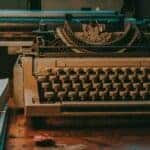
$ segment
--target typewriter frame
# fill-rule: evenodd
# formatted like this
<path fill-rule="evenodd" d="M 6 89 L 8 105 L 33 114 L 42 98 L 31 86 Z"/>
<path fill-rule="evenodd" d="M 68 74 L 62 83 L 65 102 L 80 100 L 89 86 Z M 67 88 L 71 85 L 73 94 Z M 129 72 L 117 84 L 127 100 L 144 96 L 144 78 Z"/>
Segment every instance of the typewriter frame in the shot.
<path fill-rule="evenodd" d="M 35 76 L 37 73 L 42 72 L 49 68 L 62 67 L 120 67 L 150 67 L 150 59 L 147 55 L 147 57 L 134 56 L 114 57 L 107 56 L 103 57 L 95 56 L 90 56 L 92 55 L 87 56 L 79 55 L 75 56 L 60 56 L 52 55 L 49 58 L 48 55 L 42 56 L 20 56 L 15 66 L 14 73 L 17 74 L 15 81 L 19 81 L 14 85 L 14 93 L 16 100 L 15 100 L 18 107 L 24 107 L 25 111 L 25 115 L 28 117 L 53 117 L 51 118 L 60 117 L 90 117 L 94 116 L 96 117 L 129 116 L 150 116 L 150 101 L 122 101 L 112 102 L 114 101 L 107 102 L 103 101 L 95 102 L 60 102 L 52 104 L 41 104 L 39 101 L 38 89 L 37 82 Z M 83 109 L 87 107 L 93 109 L 98 107 L 99 111 L 95 112 L 96 111 L 92 111 L 86 112 L 88 111 L 75 112 L 67 111 L 67 107 L 78 108 Z M 117 108 L 122 108 L 122 110 L 125 110 L 131 107 L 130 111 L 117 111 Z M 141 107 L 143 111 L 133 109 L 137 107 Z M 108 111 L 100 111 L 104 106 Z M 20 70 L 18 75 L 16 71 L 19 66 Z M 111 108 L 116 109 L 116 111 L 111 111 Z M 143 110 L 145 107 L 149 109 Z"/>

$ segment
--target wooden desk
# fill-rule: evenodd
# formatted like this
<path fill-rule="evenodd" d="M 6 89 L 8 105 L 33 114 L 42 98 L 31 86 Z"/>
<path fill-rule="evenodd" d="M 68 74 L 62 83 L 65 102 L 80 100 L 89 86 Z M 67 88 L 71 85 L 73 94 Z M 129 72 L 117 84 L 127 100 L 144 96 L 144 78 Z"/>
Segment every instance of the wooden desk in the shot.
<path fill-rule="evenodd" d="M 79 150 L 78 145 L 75 144 L 82 144 L 84 145 L 86 150 L 149 150 L 150 148 L 150 129 L 146 128 L 137 128 L 123 129 L 125 128 L 119 129 L 93 129 L 95 128 L 87 129 L 38 129 L 34 129 L 27 123 L 29 123 L 24 116 L 23 113 L 18 113 L 14 111 L 11 114 L 10 124 L 8 132 L 8 134 L 6 150 L 53 150 L 52 148 L 48 147 L 49 148 L 37 147 L 33 141 L 33 136 L 41 134 L 46 133 L 53 137 L 59 146 L 57 149 L 55 146 L 54 150 L 75 150 Z M 62 149 L 62 144 L 67 144 L 67 148 Z M 76 146 L 74 148 L 70 147 L 68 147 L 72 145 Z"/>

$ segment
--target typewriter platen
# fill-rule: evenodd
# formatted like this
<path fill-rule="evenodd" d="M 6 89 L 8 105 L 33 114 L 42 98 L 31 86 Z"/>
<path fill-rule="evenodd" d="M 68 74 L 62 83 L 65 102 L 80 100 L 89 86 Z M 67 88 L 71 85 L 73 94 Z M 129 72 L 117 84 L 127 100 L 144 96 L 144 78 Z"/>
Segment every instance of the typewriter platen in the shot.
<path fill-rule="evenodd" d="M 25 108 L 25 115 L 31 117 L 66 117 L 105 116 L 150 115 L 150 65 L 149 20 L 147 19 L 138 21 L 131 18 L 125 19 L 123 15 L 107 11 L 85 11 L 72 12 L 70 11 L 69 13 L 63 12 L 55 14 L 51 12 L 45 12 L 43 20 L 40 19 L 39 28 L 33 31 L 34 39 L 32 46 L 23 46 L 14 69 L 14 94 L 16 105 Z M 33 16 L 36 22 L 39 18 L 37 17 L 35 12 Z M 27 22 L 31 19 L 25 18 Z"/>

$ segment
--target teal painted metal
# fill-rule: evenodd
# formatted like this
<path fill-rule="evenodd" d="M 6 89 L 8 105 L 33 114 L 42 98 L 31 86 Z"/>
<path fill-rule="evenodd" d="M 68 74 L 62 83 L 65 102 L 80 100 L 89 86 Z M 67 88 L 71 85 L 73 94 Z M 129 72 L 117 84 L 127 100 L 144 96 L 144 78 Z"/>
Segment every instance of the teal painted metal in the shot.
<path fill-rule="evenodd" d="M 69 17 L 69 21 L 73 22 L 74 23 L 94 21 L 97 21 L 107 23 L 109 20 L 109 23 L 112 19 L 112 22 L 118 22 L 121 18 L 125 17 L 123 15 L 114 11 L 75 11 L 67 11 L 69 10 L 61 11 L 8 11 L 10 10 L 6 11 L 0 10 L 0 23 L 38 23 L 42 22 L 49 23 L 64 23 L 66 20 L 67 16 Z"/>
<path fill-rule="evenodd" d="M 111 15 L 116 16 L 117 12 L 115 11 L 107 11 L 109 10 L 105 11 L 101 10 L 97 11 L 96 10 L 86 11 L 75 10 L 71 11 L 70 10 L 54 11 L 19 11 L 11 10 L 13 11 L 7 10 L 0 10 L 0 16 L 3 17 L 40 17 L 38 18 L 43 17 L 53 17 L 64 16 L 64 14 L 80 15 L 94 15 L 113 16 Z"/>
<path fill-rule="evenodd" d="M 101 11 L 103 10 L 98 11 L 94 10 L 88 11 L 80 11 L 76 10 L 70 11 L 71 10 L 53 11 L 16 11 L 4 10 L 0 10 L 0 23 L 36 23 L 34 24 L 41 23 L 59 23 L 63 24 L 66 20 L 66 16 L 69 15 L 71 18 L 68 20 L 72 23 L 79 23 L 96 22 L 107 23 L 105 24 L 114 23 L 118 23 L 123 22 L 135 24 L 150 24 L 150 18 L 149 18 L 138 20 L 135 18 L 124 18 L 124 15 L 120 14 L 119 12 L 111 11 Z"/>

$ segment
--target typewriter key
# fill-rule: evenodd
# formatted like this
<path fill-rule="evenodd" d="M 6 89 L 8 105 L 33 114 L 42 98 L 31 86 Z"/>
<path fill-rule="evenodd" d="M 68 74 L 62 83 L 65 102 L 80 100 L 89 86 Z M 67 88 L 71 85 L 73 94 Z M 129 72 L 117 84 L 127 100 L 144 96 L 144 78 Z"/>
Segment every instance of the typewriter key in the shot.
<path fill-rule="evenodd" d="M 58 97 L 60 101 L 64 101 L 66 98 L 66 91 L 59 91 L 57 95 L 57 97 Z"/>
<path fill-rule="evenodd" d="M 144 87 L 146 91 L 150 91 L 150 83 L 143 83 L 143 87 Z"/>
<path fill-rule="evenodd" d="M 73 101 L 77 100 L 77 92 L 75 91 L 70 91 L 69 90 L 68 95 L 69 100 Z"/>
<path fill-rule="evenodd" d="M 100 69 L 101 68 L 94 67 L 93 70 L 97 76 L 98 74 L 99 76 Z"/>
<path fill-rule="evenodd" d="M 119 94 L 122 99 L 123 100 L 127 100 L 128 95 L 129 95 L 128 91 L 124 90 L 123 90 L 119 92 Z"/>
<path fill-rule="evenodd" d="M 80 100 L 83 101 L 87 100 L 88 95 L 87 91 L 79 91 L 79 94 L 78 92 Z"/>
<path fill-rule="evenodd" d="M 98 100 L 98 92 L 96 91 L 91 91 L 90 90 L 89 95 L 91 99 L 91 100 L 95 101 Z"/>
<path fill-rule="evenodd" d="M 118 91 L 116 90 L 114 91 L 109 91 L 109 95 L 112 99 L 113 100 L 117 100 L 119 96 Z"/>
<path fill-rule="evenodd" d="M 140 96 L 141 96 L 143 100 L 150 100 L 150 96 L 148 91 L 144 90 L 143 90 L 141 91 L 140 92 Z"/>
<path fill-rule="evenodd" d="M 112 85 L 111 83 L 103 83 L 103 88 L 108 91 L 111 89 Z"/>
<path fill-rule="evenodd" d="M 55 75 L 49 75 L 49 81 L 52 81 L 57 79 L 57 76 Z"/>
<path fill-rule="evenodd" d="M 81 88 L 81 83 L 74 83 L 73 82 L 72 87 L 75 91 L 79 91 Z"/>
<path fill-rule="evenodd" d="M 48 92 L 44 92 L 44 98 L 45 98 L 49 101 L 47 102 L 52 102 L 55 98 L 55 93 L 52 91 Z"/>
<path fill-rule="evenodd" d="M 85 74 L 86 75 L 79 75 L 79 80 L 82 80 L 80 81 L 85 82 L 88 78 L 89 77 Z"/>
<path fill-rule="evenodd" d="M 112 85 L 114 89 L 118 90 L 119 91 L 122 87 L 122 83 L 113 83 Z"/>
<path fill-rule="evenodd" d="M 142 86 L 141 83 L 133 83 L 133 88 L 137 90 L 140 90 Z"/>
<path fill-rule="evenodd" d="M 123 88 L 127 89 L 125 90 L 128 91 L 132 88 L 132 87 L 131 83 L 123 83 Z"/>
<path fill-rule="evenodd" d="M 138 91 L 134 90 L 136 91 L 130 91 L 130 95 L 132 99 L 132 100 L 136 100 L 138 96 Z"/>
<path fill-rule="evenodd" d="M 100 73 L 99 78 L 100 81 L 104 81 L 107 77 L 107 75 L 105 74 L 101 74 Z"/>
<path fill-rule="evenodd" d="M 99 91 L 99 96 L 102 100 L 106 100 L 106 99 L 108 96 L 108 91 L 104 90 L 105 91 Z"/>
<path fill-rule="evenodd" d="M 61 88 L 61 84 L 59 83 L 54 83 L 53 82 L 52 87 L 55 92 L 58 92 Z"/>
<path fill-rule="evenodd" d="M 89 91 L 91 88 L 91 83 L 90 82 L 88 83 L 83 83 L 82 85 L 84 90 L 85 90 Z"/>
<path fill-rule="evenodd" d="M 102 88 L 103 86 L 103 84 L 99 82 L 95 83 L 92 84 L 93 89 L 98 90 Z"/>
<path fill-rule="evenodd" d="M 37 78 L 38 82 L 44 82 L 46 80 L 46 76 L 38 76 Z"/>
<path fill-rule="evenodd" d="M 60 79 L 62 83 L 63 81 L 63 83 L 67 81 L 69 81 L 69 79 L 68 75 L 60 75 L 59 77 L 59 81 Z"/>
<path fill-rule="evenodd" d="M 78 68 L 76 72 L 77 72 L 78 75 L 86 75 L 86 71 L 85 73 L 84 69 L 80 68 Z"/>
<path fill-rule="evenodd" d="M 89 80 L 92 81 L 96 81 L 97 80 L 98 81 L 97 75 L 95 74 L 90 74 L 89 76 Z"/>
<path fill-rule="evenodd" d="M 112 72 L 113 73 L 108 74 L 110 75 L 108 76 L 109 80 L 114 81 L 117 79 L 117 74 L 116 74 Z"/>
<path fill-rule="evenodd" d="M 50 85 L 49 82 L 43 82 L 42 84 L 41 82 L 41 87 L 46 90 L 46 88 L 47 90 Z"/>
<path fill-rule="evenodd" d="M 79 80 L 78 75 L 74 74 L 75 75 L 71 75 L 69 76 L 71 81 L 73 82 L 77 82 Z"/>
<path fill-rule="evenodd" d="M 69 90 L 71 87 L 71 83 L 64 83 L 63 82 L 62 87 L 65 91 L 69 91 Z"/>

